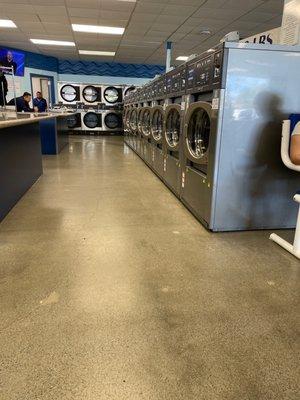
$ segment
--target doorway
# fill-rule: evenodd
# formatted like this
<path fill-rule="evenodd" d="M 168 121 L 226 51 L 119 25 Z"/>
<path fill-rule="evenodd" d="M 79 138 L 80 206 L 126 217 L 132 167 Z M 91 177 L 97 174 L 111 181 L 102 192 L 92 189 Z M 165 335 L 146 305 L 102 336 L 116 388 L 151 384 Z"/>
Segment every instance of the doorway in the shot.
<path fill-rule="evenodd" d="M 30 74 L 31 82 L 31 87 L 33 98 L 36 96 L 36 92 L 41 92 L 44 99 L 45 98 L 46 99 L 48 106 L 50 109 L 55 102 L 55 98 L 54 79 L 52 76 L 40 75 L 34 74 Z"/>

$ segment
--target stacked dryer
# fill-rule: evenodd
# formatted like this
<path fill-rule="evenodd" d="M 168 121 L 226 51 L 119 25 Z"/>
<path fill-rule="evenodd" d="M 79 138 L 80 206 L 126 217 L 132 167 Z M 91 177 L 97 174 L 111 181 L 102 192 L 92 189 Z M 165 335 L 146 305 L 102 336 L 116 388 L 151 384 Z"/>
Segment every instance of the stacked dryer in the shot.
<path fill-rule="evenodd" d="M 124 86 L 109 86 L 90 84 L 80 84 L 62 82 L 58 83 L 59 103 L 66 107 L 76 109 L 78 112 L 75 119 L 70 119 L 69 129 L 78 133 L 80 130 L 91 134 L 102 133 L 123 133 L 123 127 L 122 115 L 123 107 L 123 96 Z"/>

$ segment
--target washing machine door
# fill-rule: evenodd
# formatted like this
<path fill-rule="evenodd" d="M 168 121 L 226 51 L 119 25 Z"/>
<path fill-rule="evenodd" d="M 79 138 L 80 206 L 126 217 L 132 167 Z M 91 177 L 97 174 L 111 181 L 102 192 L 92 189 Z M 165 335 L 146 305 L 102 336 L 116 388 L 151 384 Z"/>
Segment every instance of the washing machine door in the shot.
<path fill-rule="evenodd" d="M 210 103 L 200 101 L 190 105 L 185 116 L 184 135 L 185 154 L 188 159 L 199 166 L 199 168 L 203 173 L 207 173 L 207 169 L 210 137 L 211 129 L 211 113 L 212 109 Z"/>
<path fill-rule="evenodd" d="M 182 112 L 180 104 L 173 104 L 166 107 L 165 113 L 164 136 L 164 140 L 166 145 L 169 150 L 174 151 L 179 151 L 182 119 Z"/>
<path fill-rule="evenodd" d="M 69 84 L 65 84 L 60 90 L 60 94 L 62 99 L 65 101 L 70 103 L 78 100 L 78 88 L 77 88 L 74 86 Z"/>
<path fill-rule="evenodd" d="M 104 122 L 107 128 L 112 130 L 117 129 L 121 129 L 122 127 L 122 125 L 121 114 L 118 114 L 114 112 L 109 112 L 111 113 L 106 114 L 104 118 Z"/>
<path fill-rule="evenodd" d="M 156 143 L 162 143 L 164 127 L 164 110 L 162 106 L 156 106 L 152 109 L 151 116 L 151 136 Z"/>
<path fill-rule="evenodd" d="M 88 112 L 84 115 L 83 120 L 84 124 L 87 128 L 92 129 L 96 129 L 94 128 L 98 127 L 98 123 L 99 121 L 98 116 L 96 113 L 92 112 Z"/>
<path fill-rule="evenodd" d="M 72 114 L 74 115 L 69 115 L 67 119 L 67 124 L 69 129 L 74 129 L 80 126 L 80 114 Z"/>
<path fill-rule="evenodd" d="M 104 91 L 103 95 L 106 102 L 110 104 L 115 104 L 122 101 L 121 95 L 121 91 L 117 88 L 112 86 L 113 87 L 107 87 Z"/>
<path fill-rule="evenodd" d="M 141 116 L 141 132 L 142 134 L 145 138 L 149 138 L 151 135 L 151 107 L 144 107 L 144 109 Z"/>
<path fill-rule="evenodd" d="M 140 135 L 142 135 L 142 119 L 143 117 L 144 107 L 139 107 L 137 111 L 137 133 Z"/>
<path fill-rule="evenodd" d="M 131 133 L 135 135 L 137 134 L 138 124 L 138 110 L 135 108 L 134 107 L 131 111 L 130 116 L 130 120 L 129 124 Z"/>
<path fill-rule="evenodd" d="M 84 88 L 82 92 L 82 95 L 85 101 L 89 103 L 94 103 L 102 100 L 99 97 L 99 89 L 94 86 L 90 85 Z"/>

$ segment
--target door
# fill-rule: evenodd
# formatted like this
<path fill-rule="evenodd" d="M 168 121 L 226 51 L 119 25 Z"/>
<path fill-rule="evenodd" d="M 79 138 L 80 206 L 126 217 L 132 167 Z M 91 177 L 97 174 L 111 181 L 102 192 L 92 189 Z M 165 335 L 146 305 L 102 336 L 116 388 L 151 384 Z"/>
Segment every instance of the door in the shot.
<path fill-rule="evenodd" d="M 51 108 L 53 103 L 55 103 L 54 79 L 52 76 L 48 76 L 31 74 L 31 82 L 32 94 L 32 98 L 35 98 L 37 92 L 41 92 L 43 97 L 47 101 L 48 107 L 49 108 Z"/>

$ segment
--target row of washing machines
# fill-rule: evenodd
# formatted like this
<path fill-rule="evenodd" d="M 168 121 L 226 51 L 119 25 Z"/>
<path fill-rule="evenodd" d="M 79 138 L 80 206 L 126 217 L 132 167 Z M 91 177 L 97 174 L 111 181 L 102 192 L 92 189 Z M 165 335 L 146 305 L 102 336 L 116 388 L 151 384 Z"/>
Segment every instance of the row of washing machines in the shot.
<path fill-rule="evenodd" d="M 227 231 L 261 229 L 294 228 L 297 214 L 297 205 L 292 209 L 290 200 L 300 187 L 299 176 L 283 166 L 280 155 L 281 123 L 291 113 L 299 112 L 298 98 L 300 87 L 299 73 L 300 69 L 299 49 L 293 47 L 226 43 L 209 50 L 183 65 L 154 80 L 125 98 L 124 122 L 125 141 L 159 177 L 194 215 L 211 231 Z"/>
<path fill-rule="evenodd" d="M 91 134 L 98 133 L 123 133 L 123 121 L 122 117 L 123 109 L 123 98 L 127 94 L 136 88 L 132 86 L 111 86 L 84 84 L 80 84 L 64 82 L 58 82 L 58 98 L 59 104 L 63 107 L 69 109 L 77 113 L 70 116 L 68 120 L 68 126 L 71 132 L 78 133 L 87 132 Z"/>

